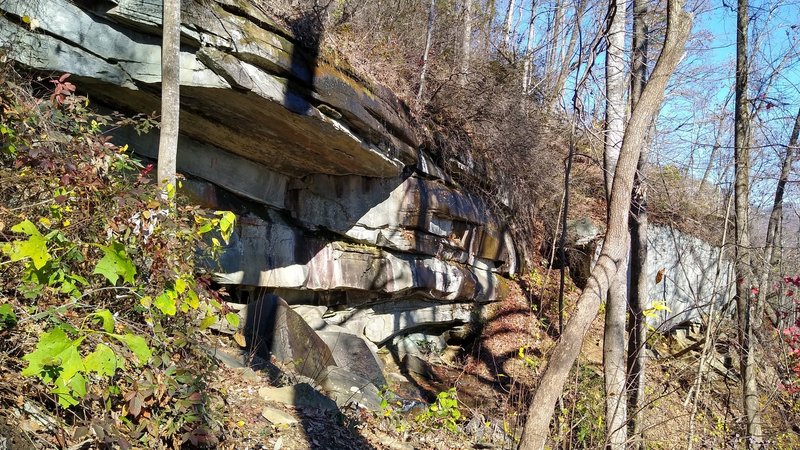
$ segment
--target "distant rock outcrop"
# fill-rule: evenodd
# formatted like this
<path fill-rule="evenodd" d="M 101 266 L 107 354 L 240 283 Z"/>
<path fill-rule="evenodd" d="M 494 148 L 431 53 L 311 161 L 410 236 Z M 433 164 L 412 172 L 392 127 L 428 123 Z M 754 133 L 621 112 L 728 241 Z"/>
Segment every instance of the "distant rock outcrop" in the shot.
<path fill-rule="evenodd" d="M 178 169 L 189 177 L 185 190 L 204 206 L 234 210 L 238 216 L 236 232 L 217 272 L 217 280 L 246 293 L 275 292 L 292 305 L 323 305 L 325 310 L 309 324 L 326 334 L 314 344 L 323 347 L 327 341 L 350 342 L 341 332 L 364 339 L 364 348 L 375 349 L 409 333 L 439 334 L 480 317 L 480 304 L 500 299 L 507 290 L 503 275 L 515 272 L 517 264 L 514 245 L 505 224 L 493 215 L 481 199 L 460 189 L 421 148 L 426 131 L 414 123 L 405 105 L 384 88 L 363 82 L 318 58 L 319 50 L 300 46 L 289 32 L 280 28 L 251 2 L 230 0 L 182 1 L 181 112 Z M 7 57 L 37 73 L 72 73 L 72 81 L 94 101 L 129 112 L 153 112 L 160 108 L 160 34 L 161 0 L 40 0 L 0 2 L 0 42 Z M 116 136 L 144 157 L 156 158 L 158 137 L 156 133 L 142 136 L 123 130 Z M 316 360 L 315 373 L 353 355 L 335 346 Z M 377 362 L 361 363 L 353 375 L 332 371 L 338 381 L 354 375 L 375 382 Z"/>

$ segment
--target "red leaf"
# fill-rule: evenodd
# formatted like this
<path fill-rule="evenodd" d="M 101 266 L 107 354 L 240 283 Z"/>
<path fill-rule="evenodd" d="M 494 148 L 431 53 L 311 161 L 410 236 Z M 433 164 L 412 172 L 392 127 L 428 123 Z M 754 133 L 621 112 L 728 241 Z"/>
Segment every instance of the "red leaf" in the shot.
<path fill-rule="evenodd" d="M 65 73 L 58 79 L 58 83 L 59 82 L 63 83 L 71 74 L 69 73 Z"/>

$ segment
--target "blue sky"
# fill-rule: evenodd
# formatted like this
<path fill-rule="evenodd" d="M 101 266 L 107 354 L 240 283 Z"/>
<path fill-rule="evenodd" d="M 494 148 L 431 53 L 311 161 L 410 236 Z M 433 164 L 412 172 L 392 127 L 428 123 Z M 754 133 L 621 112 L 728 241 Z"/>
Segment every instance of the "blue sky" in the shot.
<path fill-rule="evenodd" d="M 660 138 L 657 162 L 686 168 L 693 176 L 700 177 L 708 162 L 708 154 L 715 139 L 723 104 L 730 94 L 734 80 L 734 66 L 736 46 L 736 12 L 734 6 L 718 1 L 696 3 L 694 38 L 688 47 L 687 56 L 675 77 L 659 123 Z M 774 176 L 779 158 L 788 140 L 795 114 L 800 103 L 800 60 L 797 56 L 800 34 L 800 8 L 798 4 L 761 1 L 751 2 L 751 45 L 757 43 L 759 51 L 752 61 L 751 96 L 756 97 L 753 104 L 761 105 L 759 120 L 755 126 L 754 171 L 754 198 L 766 202 L 774 188 Z M 731 125 L 733 104 L 731 100 L 726 111 L 721 139 L 723 157 L 730 158 L 732 135 Z M 756 86 L 771 85 L 763 98 L 757 95 Z M 714 173 L 718 176 L 722 174 L 724 161 L 719 162 Z"/>

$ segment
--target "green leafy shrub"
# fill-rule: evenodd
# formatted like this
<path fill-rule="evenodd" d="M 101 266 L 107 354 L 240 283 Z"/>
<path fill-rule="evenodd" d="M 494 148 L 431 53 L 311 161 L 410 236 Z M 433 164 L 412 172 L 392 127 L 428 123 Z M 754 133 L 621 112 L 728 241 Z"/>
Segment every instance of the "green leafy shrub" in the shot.
<path fill-rule="evenodd" d="M 0 372 L 19 370 L 22 376 L 38 380 L 41 385 L 0 386 L 33 398 L 40 386 L 46 388 L 53 404 L 73 412 L 58 412 L 61 418 L 81 429 L 81 423 L 93 424 L 97 440 L 127 448 L 138 446 L 214 445 L 221 433 L 221 396 L 211 385 L 216 364 L 199 345 L 208 339 L 204 330 L 221 319 L 238 328 L 238 317 L 225 308 L 221 293 L 211 289 L 210 278 L 194 263 L 198 252 L 212 262 L 232 233 L 235 217 L 232 213 L 207 211 L 185 203 L 171 185 L 165 199 L 148 176 L 152 168 L 133 158 L 127 146 L 117 146 L 105 132 L 116 127 L 133 126 L 145 131 L 156 123 L 146 116 L 127 118 L 117 114 L 100 115 L 89 109 L 90 100 L 75 94 L 76 87 L 67 81 L 68 74 L 53 80 L 50 98 L 37 98 L 21 78 L 7 68 L 0 71 L 0 106 L 2 113 L 0 156 L 0 297 L 0 331 L 6 330 L 20 347 L 0 342 L 0 351 L 15 351 L 16 358 Z M 14 406 L 8 398 L 0 396 L 1 409 Z"/>
<path fill-rule="evenodd" d="M 440 429 L 443 428 L 451 432 L 455 433 L 459 432 L 458 424 L 462 418 L 462 414 L 459 405 L 455 388 L 450 388 L 449 390 L 441 392 L 437 395 L 436 401 L 428 407 L 426 411 L 418 415 L 415 420 L 426 428 Z"/>

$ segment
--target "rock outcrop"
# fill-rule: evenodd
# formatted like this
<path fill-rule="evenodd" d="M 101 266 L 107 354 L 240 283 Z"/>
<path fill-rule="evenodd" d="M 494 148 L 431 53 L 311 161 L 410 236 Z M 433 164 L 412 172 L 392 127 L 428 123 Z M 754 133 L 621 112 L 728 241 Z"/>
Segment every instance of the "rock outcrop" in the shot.
<path fill-rule="evenodd" d="M 651 299 L 664 305 L 667 309 L 654 309 L 648 323 L 661 331 L 668 331 L 683 325 L 700 322 L 701 315 L 708 312 L 713 303 L 716 313 L 730 314 L 734 312 L 729 301 L 733 298 L 735 285 L 731 253 L 702 240 L 672 228 L 660 225 L 651 225 L 648 234 L 649 257 L 647 273 Z"/>
<path fill-rule="evenodd" d="M 353 352 L 373 351 L 412 332 L 434 337 L 479 317 L 481 304 L 501 298 L 506 290 L 503 275 L 516 271 L 516 254 L 509 232 L 481 199 L 460 189 L 421 147 L 426 131 L 414 123 L 405 105 L 384 88 L 357 79 L 319 58 L 319 49 L 300 46 L 291 33 L 278 26 L 251 2 L 234 0 L 182 1 L 181 110 L 178 169 L 187 176 L 186 193 L 205 206 L 237 212 L 236 231 L 216 273 L 218 282 L 236 287 L 243 294 L 277 293 L 291 305 L 321 305 L 322 309 L 293 313 L 281 307 L 281 319 L 293 332 L 275 338 L 287 359 L 294 359 L 304 345 L 326 349 L 312 358 L 304 355 L 308 372 L 329 374 L 327 384 L 340 385 L 350 378 L 379 384 L 382 379 L 376 360 L 354 358 Z M 90 98 L 117 110 L 149 113 L 160 108 L 160 34 L 161 0 L 38 0 L 34 2 L 0 2 L 0 41 L 6 56 L 36 73 L 72 73 L 72 79 Z M 156 158 L 158 133 L 139 136 L 131 130 L 119 130 L 116 137 L 144 157 Z M 309 329 L 291 323 L 303 315 Z M 336 367 L 352 364 L 352 372 L 342 373 Z M 341 348 L 331 342 L 349 342 Z M 346 360 L 360 363 L 336 364 Z"/>

